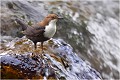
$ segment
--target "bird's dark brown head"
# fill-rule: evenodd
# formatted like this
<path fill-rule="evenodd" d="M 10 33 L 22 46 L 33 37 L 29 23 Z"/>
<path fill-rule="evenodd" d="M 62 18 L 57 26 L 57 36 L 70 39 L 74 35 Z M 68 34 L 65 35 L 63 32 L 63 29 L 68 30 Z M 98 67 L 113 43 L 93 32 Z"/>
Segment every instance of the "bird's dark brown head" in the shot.
<path fill-rule="evenodd" d="M 43 21 L 40 22 L 40 25 L 43 26 L 48 25 L 50 21 L 55 20 L 57 22 L 58 19 L 62 19 L 57 16 L 59 15 L 54 14 L 50 14 L 46 16 L 43 20 Z"/>
<path fill-rule="evenodd" d="M 55 14 L 50 14 L 48 15 L 47 16 L 45 19 L 50 19 L 51 20 L 60 18 Z"/>

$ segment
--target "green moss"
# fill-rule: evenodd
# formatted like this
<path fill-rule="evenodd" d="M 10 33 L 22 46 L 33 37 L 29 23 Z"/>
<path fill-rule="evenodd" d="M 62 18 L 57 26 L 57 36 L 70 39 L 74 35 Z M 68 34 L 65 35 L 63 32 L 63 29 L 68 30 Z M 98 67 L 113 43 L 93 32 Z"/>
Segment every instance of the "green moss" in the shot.
<path fill-rule="evenodd" d="M 62 76 L 58 79 L 62 80 L 66 80 L 66 78 Z"/>
<path fill-rule="evenodd" d="M 29 20 L 28 25 L 32 26 L 32 21 L 30 21 Z"/>
<path fill-rule="evenodd" d="M 48 43 L 50 44 L 54 44 L 53 40 L 49 40 Z"/>
<path fill-rule="evenodd" d="M 25 17 L 26 16 L 22 15 L 21 18 L 25 19 Z"/>

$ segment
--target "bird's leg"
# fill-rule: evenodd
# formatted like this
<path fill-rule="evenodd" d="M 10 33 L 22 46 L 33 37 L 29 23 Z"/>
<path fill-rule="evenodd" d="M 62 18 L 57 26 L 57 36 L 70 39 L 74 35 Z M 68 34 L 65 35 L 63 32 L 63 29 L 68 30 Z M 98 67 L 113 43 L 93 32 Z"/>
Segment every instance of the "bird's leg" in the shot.
<path fill-rule="evenodd" d="M 35 53 L 39 52 L 37 50 L 37 42 L 34 42 L 34 53 Z"/>
<path fill-rule="evenodd" d="M 33 52 L 31 57 L 34 57 L 36 52 L 37 44 L 37 42 L 32 42 L 34 43 L 34 47 Z"/>
<path fill-rule="evenodd" d="M 43 42 L 41 42 L 42 53 L 44 53 L 43 48 Z"/>
<path fill-rule="evenodd" d="M 34 47 L 35 51 L 37 48 L 37 44 L 38 43 L 34 42 Z"/>

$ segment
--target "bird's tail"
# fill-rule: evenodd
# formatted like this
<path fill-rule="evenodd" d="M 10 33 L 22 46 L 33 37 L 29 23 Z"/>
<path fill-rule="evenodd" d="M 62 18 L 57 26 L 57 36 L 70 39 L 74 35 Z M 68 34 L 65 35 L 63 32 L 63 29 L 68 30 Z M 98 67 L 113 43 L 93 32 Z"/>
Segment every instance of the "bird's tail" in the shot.
<path fill-rule="evenodd" d="M 19 19 L 15 19 L 15 20 L 17 23 L 18 24 L 21 26 L 23 31 L 27 29 L 27 27 L 30 27 L 28 25 L 23 22 L 23 21 Z"/>

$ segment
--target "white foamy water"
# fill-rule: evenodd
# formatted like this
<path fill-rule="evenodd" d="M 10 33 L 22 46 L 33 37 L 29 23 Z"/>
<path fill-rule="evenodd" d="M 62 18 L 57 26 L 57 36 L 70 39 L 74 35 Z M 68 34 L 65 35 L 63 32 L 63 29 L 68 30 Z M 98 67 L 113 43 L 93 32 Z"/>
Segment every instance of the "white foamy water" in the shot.
<path fill-rule="evenodd" d="M 100 72 L 103 78 L 108 79 L 113 79 L 111 78 L 117 79 L 119 78 L 120 66 L 120 34 L 119 21 L 119 17 L 118 15 L 120 14 L 119 11 L 120 11 L 119 6 L 119 1 L 117 0 L 90 0 L 84 1 L 82 0 L 78 1 L 73 1 L 66 3 L 64 2 L 60 4 L 65 6 L 59 6 L 58 10 L 66 15 L 70 15 L 68 16 L 72 17 L 73 21 L 76 21 L 77 23 L 81 23 L 82 20 L 86 23 L 88 32 L 89 32 L 95 36 L 92 37 L 87 34 L 83 34 L 83 37 L 80 31 L 81 31 L 79 27 L 78 28 L 74 27 L 74 28 L 72 27 L 70 31 L 72 32 L 70 33 L 68 33 L 68 38 L 66 39 L 67 41 L 70 39 L 71 39 L 70 44 L 75 47 L 76 52 L 82 57 L 84 58 L 84 60 L 88 61 L 88 63 Z M 82 45 L 82 49 L 85 46 L 86 52 L 82 52 L 80 45 Z M 88 43 L 87 44 L 87 39 L 89 42 L 89 36 L 92 43 Z M 87 35 L 88 38 L 84 40 L 83 38 L 84 35 L 85 36 Z M 72 44 L 73 41 L 76 44 Z M 86 44 L 84 44 L 85 41 L 86 42 Z M 84 41 L 84 42 L 82 42 L 83 39 Z M 56 6 L 58 6 L 57 4 Z M 75 37 L 75 41 L 74 39 Z"/>
<path fill-rule="evenodd" d="M 95 55 L 96 54 L 98 55 L 96 56 L 98 61 L 103 60 L 104 63 L 101 62 L 100 67 L 101 65 L 101 70 L 104 66 L 104 68 L 109 66 L 109 70 L 110 70 L 107 76 L 106 73 L 103 72 L 102 74 L 105 78 L 109 78 L 113 76 L 115 76 L 115 74 L 119 75 L 120 74 L 116 74 L 119 73 L 120 71 L 120 29 L 119 22 L 117 14 L 118 14 L 120 13 L 116 13 L 119 7 L 118 6 L 117 2 L 114 2 L 110 1 L 108 2 L 103 2 L 102 5 L 99 5 L 97 6 L 95 15 L 91 17 L 87 27 L 90 32 L 95 35 L 93 39 L 92 40 L 93 44 L 91 46 L 91 50 L 95 51 Z M 89 54 L 93 55 L 94 54 L 93 52 L 89 52 Z M 118 72 L 116 73 L 114 72 Z"/>

